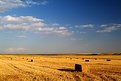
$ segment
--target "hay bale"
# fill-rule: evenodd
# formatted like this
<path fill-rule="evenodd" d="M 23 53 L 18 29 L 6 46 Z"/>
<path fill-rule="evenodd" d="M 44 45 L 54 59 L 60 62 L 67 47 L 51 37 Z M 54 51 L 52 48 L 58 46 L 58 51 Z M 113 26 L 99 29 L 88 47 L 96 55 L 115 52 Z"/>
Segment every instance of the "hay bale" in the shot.
<path fill-rule="evenodd" d="M 32 58 L 30 62 L 33 62 L 33 60 Z"/>
<path fill-rule="evenodd" d="M 97 58 L 94 59 L 97 60 Z"/>
<path fill-rule="evenodd" d="M 85 60 L 85 62 L 89 62 L 89 60 Z"/>
<path fill-rule="evenodd" d="M 75 64 L 75 71 L 82 72 L 82 66 L 79 64 Z"/>
<path fill-rule="evenodd" d="M 84 58 L 81 59 L 84 60 Z"/>
<path fill-rule="evenodd" d="M 108 61 L 112 61 L 109 59 L 105 60 Z"/>

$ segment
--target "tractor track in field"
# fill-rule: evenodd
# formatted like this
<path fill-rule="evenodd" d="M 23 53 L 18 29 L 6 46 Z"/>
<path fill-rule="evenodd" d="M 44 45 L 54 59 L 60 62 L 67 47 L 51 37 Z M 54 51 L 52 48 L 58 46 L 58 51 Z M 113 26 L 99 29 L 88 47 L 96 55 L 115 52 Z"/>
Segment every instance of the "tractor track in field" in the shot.
<path fill-rule="evenodd" d="M 114 78 L 108 74 L 103 73 L 99 72 L 101 73 L 93 73 L 94 75 L 100 77 L 101 80 L 102 78 L 102 81 L 117 81 L 116 78 Z"/>
<path fill-rule="evenodd" d="M 4 63 L 17 72 L 24 74 L 31 75 L 33 75 L 33 73 L 28 71 L 25 71 L 23 70 L 11 63 L 10 62 L 8 63 L 4 61 L 1 61 Z"/>
<path fill-rule="evenodd" d="M 8 66 L 8 68 L 11 68 L 13 71 L 15 71 L 16 74 L 12 74 L 12 75 L 11 74 L 10 75 L 9 74 L 4 77 L 4 80 L 2 80 L 2 81 L 9 81 L 9 79 L 11 79 L 12 76 L 12 79 L 14 80 L 15 77 L 18 77 L 18 80 L 17 81 L 25 81 L 21 79 L 21 76 L 26 76 L 26 77 L 24 77 L 24 78 L 26 78 L 26 81 L 27 79 L 30 79 L 30 81 L 38 81 L 41 80 L 41 81 L 44 81 L 49 78 L 48 77 L 45 77 L 45 75 L 44 75 L 45 73 L 44 74 L 43 73 L 38 74 L 35 72 L 34 71 L 31 71 L 32 68 L 29 67 L 27 67 L 21 64 L 19 64 L 19 66 L 16 65 L 16 63 L 7 62 L 3 60 L 0 60 L 4 64 Z M 30 71 L 26 70 L 26 69 L 30 69 Z M 33 69 L 33 70 L 36 70 L 36 69 Z M 24 67 L 26 68 L 25 70 Z M 20 67 L 19 67 L 20 66 Z M 47 73 L 46 73 L 47 74 Z M 23 78 L 23 77 L 22 77 Z M 42 78 L 41 78 L 42 77 Z M 31 78 L 31 79 L 30 78 Z M 1 80 L 0 81 L 1 81 Z"/>
<path fill-rule="evenodd" d="M 68 77 L 69 78 L 69 77 L 66 75 L 65 76 L 62 76 L 62 74 L 59 74 L 59 73 L 50 72 L 48 70 L 42 70 L 42 68 L 45 68 L 45 67 L 37 66 L 37 65 L 36 66 L 32 66 L 31 64 L 25 63 L 23 65 L 22 63 L 19 63 L 19 66 L 18 67 L 16 63 L 12 63 L 12 62 L 6 62 L 7 61 L 1 60 L 2 63 L 8 66 L 8 69 L 9 67 L 15 71 L 16 73 L 19 73 L 20 75 L 22 74 L 22 75 L 27 75 L 27 77 L 32 77 L 34 79 L 40 76 L 43 76 L 44 79 L 46 79 L 47 77 L 44 76 L 44 74 L 46 75 L 53 75 L 54 76 L 60 77 L 60 75 L 61 75 L 61 78 Z M 35 71 L 37 67 L 37 71 L 43 75 L 39 75 L 38 73 L 35 72 L 32 72 Z M 25 69 L 23 69 L 25 67 L 27 69 L 28 68 L 28 69 L 31 69 L 32 71 L 27 71 Z M 59 71 L 56 68 L 55 71 Z M 23 68 L 20 67 L 19 66 L 22 66 Z M 51 68 L 47 68 L 47 69 L 51 69 Z M 80 80 L 76 80 L 76 81 L 80 81 Z M 76 76 L 76 79 L 78 76 Z M 40 70 L 38 70 L 40 68 Z M 43 74 L 43 73 L 45 73 Z M 7 81 L 7 79 L 6 80 Z M 43 81 L 45 81 L 43 80 Z M 68 73 L 67 73 L 68 74 Z M 71 77 L 70 77 L 71 78 Z M 41 79 L 41 78 L 40 78 Z"/>

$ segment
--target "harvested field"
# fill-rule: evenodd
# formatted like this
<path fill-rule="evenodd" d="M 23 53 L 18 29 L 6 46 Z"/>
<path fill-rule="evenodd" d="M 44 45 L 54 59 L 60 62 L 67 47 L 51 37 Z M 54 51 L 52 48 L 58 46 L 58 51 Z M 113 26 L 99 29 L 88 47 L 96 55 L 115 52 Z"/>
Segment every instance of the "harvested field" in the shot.
<path fill-rule="evenodd" d="M 121 56 L 119 55 L 92 55 L 87 56 L 81 55 L 54 55 L 50 56 L 34 55 L 0 55 L 0 81 L 121 81 Z M 75 71 L 75 64 L 79 64 L 82 65 L 82 72 L 79 72 Z M 89 60 L 89 62 L 85 62 L 83 59 Z M 107 61 L 105 60 L 109 59 L 112 61 Z"/>

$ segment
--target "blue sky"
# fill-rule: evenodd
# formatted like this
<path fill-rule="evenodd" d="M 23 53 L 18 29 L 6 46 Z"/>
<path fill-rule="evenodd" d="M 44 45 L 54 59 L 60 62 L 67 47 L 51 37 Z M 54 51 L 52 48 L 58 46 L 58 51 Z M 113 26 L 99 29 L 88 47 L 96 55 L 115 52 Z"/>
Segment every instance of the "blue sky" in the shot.
<path fill-rule="evenodd" d="M 77 53 L 91 53 L 110 52 L 121 52 L 121 0 L 0 0 L 0 53 L 45 53 Z"/>

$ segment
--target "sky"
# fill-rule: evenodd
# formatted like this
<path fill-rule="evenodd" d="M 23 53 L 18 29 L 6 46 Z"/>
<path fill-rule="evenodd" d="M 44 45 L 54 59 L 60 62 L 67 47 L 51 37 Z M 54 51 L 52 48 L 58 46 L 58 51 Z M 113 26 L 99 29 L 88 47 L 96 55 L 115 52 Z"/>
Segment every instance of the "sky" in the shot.
<path fill-rule="evenodd" d="M 102 53 L 121 52 L 121 0 L 0 0 L 0 53 L 22 53 L 41 54 L 72 53 Z"/>

